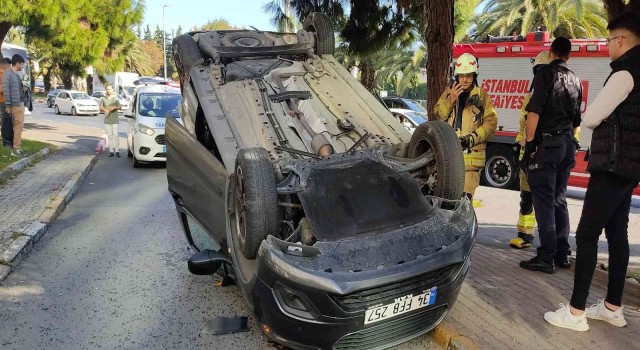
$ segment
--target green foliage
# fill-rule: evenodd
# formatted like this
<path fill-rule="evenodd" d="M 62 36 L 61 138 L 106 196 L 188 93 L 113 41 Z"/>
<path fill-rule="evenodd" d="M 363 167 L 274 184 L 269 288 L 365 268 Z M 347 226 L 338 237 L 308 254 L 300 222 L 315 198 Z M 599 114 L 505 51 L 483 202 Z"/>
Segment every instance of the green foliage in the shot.
<path fill-rule="evenodd" d="M 479 15 L 476 20 L 477 28 L 473 36 L 478 40 L 488 35 L 510 35 L 514 33 L 523 35 L 540 27 L 544 27 L 551 31 L 555 37 L 564 36 L 571 38 L 587 38 L 606 37 L 607 33 L 606 28 L 608 18 L 602 1 L 598 0 L 486 0 L 485 5 L 485 13 Z"/>
<path fill-rule="evenodd" d="M 145 41 L 151 41 L 152 39 L 152 37 L 149 25 L 148 23 L 144 31 L 144 35 L 142 39 Z"/>
<path fill-rule="evenodd" d="M 205 24 L 200 27 L 201 30 L 228 30 L 241 29 L 237 27 L 232 25 L 224 18 L 221 17 L 213 20 L 208 20 Z"/>

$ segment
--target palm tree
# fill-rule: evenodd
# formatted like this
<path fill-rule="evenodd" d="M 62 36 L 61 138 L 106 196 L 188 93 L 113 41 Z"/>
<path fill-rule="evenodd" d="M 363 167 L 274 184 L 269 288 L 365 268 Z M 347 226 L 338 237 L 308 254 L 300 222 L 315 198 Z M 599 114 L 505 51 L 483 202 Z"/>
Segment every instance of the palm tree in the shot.
<path fill-rule="evenodd" d="M 289 32 L 300 25 L 305 18 L 312 12 L 322 12 L 329 16 L 333 21 L 336 29 L 341 28 L 345 20 L 345 9 L 349 7 L 350 3 L 348 0 L 271 0 L 263 5 L 263 10 L 268 14 L 272 16 L 272 23 L 277 27 L 279 31 Z"/>
<path fill-rule="evenodd" d="M 513 33 L 522 34 L 535 30 L 540 27 L 545 27 L 556 36 L 567 36 L 571 38 L 590 38 L 606 36 L 607 15 L 602 1 L 598 0 L 489 0 L 485 2 L 485 13 L 479 15 L 476 21 L 477 25 L 474 35 L 477 39 L 490 35 L 509 35 Z"/>
<path fill-rule="evenodd" d="M 126 56 L 125 59 L 125 70 L 131 72 L 135 72 L 143 76 L 155 75 L 156 71 L 151 56 L 145 51 L 141 40 L 137 39 L 133 46 Z"/>

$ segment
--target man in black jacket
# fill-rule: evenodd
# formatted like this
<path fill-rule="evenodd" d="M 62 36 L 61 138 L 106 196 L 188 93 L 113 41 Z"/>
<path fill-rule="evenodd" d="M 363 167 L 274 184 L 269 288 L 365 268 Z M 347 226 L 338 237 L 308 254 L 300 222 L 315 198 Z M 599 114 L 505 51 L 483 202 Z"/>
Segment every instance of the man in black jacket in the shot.
<path fill-rule="evenodd" d="M 597 98 L 588 108 L 583 120 L 584 126 L 594 130 L 591 145 L 591 154 L 588 165 L 590 176 L 581 218 L 576 232 L 577 254 L 573 294 L 569 305 L 554 312 L 545 312 L 544 319 L 555 326 L 581 331 L 588 330 L 587 318 L 602 320 L 620 328 L 626 325 L 621 304 L 629 255 L 628 230 L 629 215 L 632 192 L 640 180 L 640 14 L 626 13 L 612 20 L 607 28 L 610 32 L 608 40 L 612 72 Z M 597 259 L 597 243 L 604 227 L 609 249 L 609 278 L 607 296 L 596 304 L 585 310 L 585 306 Z"/>
<path fill-rule="evenodd" d="M 569 216 L 566 199 L 566 192 L 571 169 L 575 164 L 575 153 L 577 145 L 574 136 L 574 131 L 580 124 L 580 106 L 582 99 L 582 89 L 580 80 L 567 66 L 572 44 L 567 38 L 559 37 L 554 40 L 550 48 L 549 59 L 550 63 L 538 71 L 534 79 L 532 96 L 526 108 L 526 138 L 525 151 L 520 165 L 526 173 L 531 193 L 539 233 L 540 245 L 537 250 L 537 256 L 520 264 L 521 268 L 553 274 L 556 266 L 570 268 L 569 225 Z"/>

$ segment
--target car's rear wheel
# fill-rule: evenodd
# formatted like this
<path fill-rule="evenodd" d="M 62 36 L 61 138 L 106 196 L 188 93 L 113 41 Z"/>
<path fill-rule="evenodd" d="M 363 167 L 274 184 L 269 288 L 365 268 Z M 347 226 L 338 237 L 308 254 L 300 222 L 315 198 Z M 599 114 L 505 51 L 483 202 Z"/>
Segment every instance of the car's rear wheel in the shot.
<path fill-rule="evenodd" d="M 55 113 L 57 114 L 61 114 L 60 110 L 57 104 L 56 106 L 55 104 L 54 109 Z"/>
<path fill-rule="evenodd" d="M 75 107 L 72 107 L 71 112 L 71 113 L 73 116 L 77 116 L 77 114 L 78 116 L 77 111 Z"/>
<path fill-rule="evenodd" d="M 221 38 L 221 43 L 225 46 L 250 47 L 258 47 L 273 46 L 274 44 L 273 40 L 263 34 L 255 32 L 246 32 L 235 32 L 229 33 L 225 35 Z"/>
<path fill-rule="evenodd" d="M 464 161 L 460 142 L 450 125 L 442 121 L 428 121 L 418 126 L 415 130 L 409 144 L 409 158 L 416 158 L 426 153 L 431 153 L 435 159 L 422 169 L 416 178 L 420 185 L 423 194 L 435 196 L 451 200 L 457 200 L 462 197 L 464 189 Z"/>
<path fill-rule="evenodd" d="M 306 17 L 303 23 L 303 30 L 310 32 L 314 32 L 316 36 L 316 42 L 315 53 L 320 56 L 324 54 L 328 54 L 333 55 L 335 50 L 335 40 L 333 26 L 329 17 L 322 13 L 315 12 Z"/>
<path fill-rule="evenodd" d="M 52 107 L 52 102 L 49 100 L 47 100 L 47 107 L 50 108 Z"/>
<path fill-rule="evenodd" d="M 245 258 L 250 259 L 255 258 L 261 243 L 268 235 L 276 235 L 278 228 L 278 214 L 276 184 L 276 179 L 269 155 L 264 148 L 249 148 L 241 150 L 237 155 L 236 164 L 234 198 L 235 220 L 239 246 Z"/>

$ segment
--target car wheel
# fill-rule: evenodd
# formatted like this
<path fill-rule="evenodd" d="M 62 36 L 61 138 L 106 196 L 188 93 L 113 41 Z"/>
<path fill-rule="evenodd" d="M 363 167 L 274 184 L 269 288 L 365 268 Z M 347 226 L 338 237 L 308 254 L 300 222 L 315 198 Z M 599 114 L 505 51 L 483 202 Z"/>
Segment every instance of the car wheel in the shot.
<path fill-rule="evenodd" d="M 133 154 L 129 148 L 127 150 L 127 154 L 129 158 L 132 158 L 133 156 Z"/>
<path fill-rule="evenodd" d="M 255 32 L 233 32 L 225 35 L 221 38 L 221 42 L 223 46 L 250 47 L 264 47 L 273 46 L 274 43 L 272 39 L 263 34 Z"/>
<path fill-rule="evenodd" d="M 187 75 L 189 71 L 194 65 L 203 60 L 202 54 L 196 42 L 190 34 L 184 34 L 173 39 L 174 54 L 174 58 L 180 77 Z"/>
<path fill-rule="evenodd" d="M 78 116 L 77 111 L 75 107 L 72 107 L 71 112 L 71 113 L 73 116 L 77 116 L 77 114 Z"/>
<path fill-rule="evenodd" d="M 315 48 L 316 54 L 320 56 L 324 54 L 328 54 L 333 55 L 335 50 L 335 40 L 333 26 L 329 17 L 322 13 L 315 12 L 306 17 L 303 23 L 303 30 L 316 33 L 316 46 Z"/>
<path fill-rule="evenodd" d="M 239 246 L 244 256 L 248 259 L 254 259 L 262 241 L 269 235 L 276 235 L 278 228 L 278 212 L 275 174 L 267 151 L 262 148 L 250 148 L 240 150 L 236 159 L 234 199 L 235 220 Z"/>
<path fill-rule="evenodd" d="M 138 161 L 134 153 L 131 153 L 131 156 L 133 160 L 133 168 L 140 168 L 142 166 L 141 162 Z M 135 147 L 132 143 L 132 149 L 136 149 L 133 147 Z"/>
<path fill-rule="evenodd" d="M 60 114 L 61 114 L 60 110 L 57 104 L 56 106 L 55 104 L 54 109 L 55 113 L 59 115 Z"/>
<path fill-rule="evenodd" d="M 515 162 L 512 149 L 505 145 L 500 145 L 492 144 L 487 149 L 487 160 L 484 168 L 482 172 L 482 183 L 495 188 L 511 189 L 517 183 L 518 175 L 518 169 Z"/>
<path fill-rule="evenodd" d="M 47 100 L 47 107 L 50 108 L 52 107 L 52 104 L 50 100 Z"/>
<path fill-rule="evenodd" d="M 428 121 L 418 126 L 411 137 L 408 150 L 410 158 L 416 158 L 426 153 L 431 153 L 435 159 L 424 167 L 416 178 L 420 184 L 423 194 L 435 196 L 450 200 L 458 200 L 462 197 L 464 190 L 464 166 L 463 151 L 458 138 L 450 125 L 443 121 Z"/>

